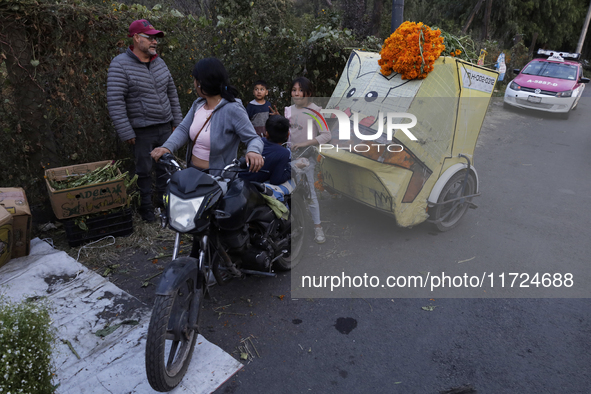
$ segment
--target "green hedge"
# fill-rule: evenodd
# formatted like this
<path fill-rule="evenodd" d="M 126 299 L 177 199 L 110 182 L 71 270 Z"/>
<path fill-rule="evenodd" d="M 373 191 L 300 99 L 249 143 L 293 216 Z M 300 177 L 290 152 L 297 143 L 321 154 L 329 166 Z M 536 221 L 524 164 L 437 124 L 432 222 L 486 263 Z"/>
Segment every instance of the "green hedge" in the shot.
<path fill-rule="evenodd" d="M 159 53 L 168 65 L 177 86 L 183 112 L 187 111 L 195 97 L 191 75 L 193 65 L 201 58 L 212 56 L 220 58 L 231 74 L 231 81 L 240 91 L 245 102 L 251 99 L 251 84 L 258 79 L 266 79 L 273 87 L 270 99 L 281 108 L 289 103 L 289 83 L 295 76 L 306 75 L 316 85 L 316 96 L 331 95 L 352 47 L 379 49 L 377 39 L 357 40 L 349 31 L 331 27 L 330 20 L 320 20 L 317 26 L 309 18 L 306 24 L 290 29 L 295 24 L 274 22 L 268 26 L 262 25 L 254 12 L 243 17 L 217 16 L 216 20 L 198 18 L 159 6 L 149 9 L 141 5 L 129 6 L 117 3 L 87 4 L 79 1 L 19 0 L 0 0 L 0 60 L 4 60 L 0 67 L 0 146 L 4 147 L 0 160 L 0 187 L 23 186 L 34 209 L 48 210 L 48 198 L 43 178 L 43 169 L 94 161 L 130 157 L 129 149 L 116 138 L 108 113 L 106 102 L 106 78 L 110 60 L 131 43 L 126 37 L 128 26 L 133 20 L 146 18 L 158 29 L 168 33 L 159 45 Z M 258 5 L 253 1 L 250 7 Z"/>

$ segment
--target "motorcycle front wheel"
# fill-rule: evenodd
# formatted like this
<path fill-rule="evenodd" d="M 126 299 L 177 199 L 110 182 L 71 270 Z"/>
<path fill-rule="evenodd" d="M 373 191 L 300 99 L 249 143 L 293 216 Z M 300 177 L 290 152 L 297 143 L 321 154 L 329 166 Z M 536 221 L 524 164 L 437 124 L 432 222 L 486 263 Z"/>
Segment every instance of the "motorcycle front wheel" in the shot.
<path fill-rule="evenodd" d="M 190 363 L 198 334 L 197 330 L 189 326 L 189 314 L 194 302 L 198 303 L 196 311 L 200 310 L 203 297 L 203 284 L 198 290 L 194 285 L 195 278 L 186 278 L 182 285 L 171 295 L 157 295 L 150 320 L 146 346 L 146 369 L 149 382 L 154 390 L 162 392 L 169 392 L 178 385 L 184 376 Z"/>

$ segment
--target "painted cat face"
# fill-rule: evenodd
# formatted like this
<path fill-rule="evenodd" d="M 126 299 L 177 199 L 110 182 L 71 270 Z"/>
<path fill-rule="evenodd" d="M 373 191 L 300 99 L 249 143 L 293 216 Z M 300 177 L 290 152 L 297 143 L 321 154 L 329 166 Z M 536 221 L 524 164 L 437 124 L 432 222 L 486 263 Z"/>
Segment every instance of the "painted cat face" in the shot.
<path fill-rule="evenodd" d="M 350 117 L 354 111 L 359 113 L 359 124 L 377 131 L 378 110 L 390 112 L 406 112 L 421 86 L 421 80 L 402 80 L 399 74 L 395 73 L 385 76 L 381 73 L 378 61 L 380 57 L 378 53 L 360 52 L 354 51 L 349 58 L 345 69 L 346 75 L 342 76 L 326 108 L 340 109 Z"/>
<path fill-rule="evenodd" d="M 350 120 L 354 120 L 353 114 L 357 112 L 359 131 L 366 135 L 375 135 L 379 128 L 378 119 L 386 120 L 386 116 L 379 117 L 380 110 L 384 115 L 389 112 L 400 113 L 406 113 L 422 84 L 422 80 L 402 80 L 399 74 L 393 73 L 388 76 L 382 75 L 378 61 L 381 55 L 374 53 L 353 51 L 347 63 L 345 70 L 338 83 L 326 107 L 328 109 L 337 109 L 346 113 Z M 397 139 L 387 140 L 383 133 L 375 142 L 382 144 L 398 144 L 404 146 L 404 150 L 400 152 L 392 152 L 372 146 L 369 150 L 355 153 L 370 159 L 409 170 L 413 173 L 408 186 L 401 202 L 413 202 L 432 172 L 410 149 Z M 333 136 L 331 143 L 343 146 L 363 142 L 354 137 L 349 141 L 341 141 L 334 137 L 335 131 L 331 125 Z"/>

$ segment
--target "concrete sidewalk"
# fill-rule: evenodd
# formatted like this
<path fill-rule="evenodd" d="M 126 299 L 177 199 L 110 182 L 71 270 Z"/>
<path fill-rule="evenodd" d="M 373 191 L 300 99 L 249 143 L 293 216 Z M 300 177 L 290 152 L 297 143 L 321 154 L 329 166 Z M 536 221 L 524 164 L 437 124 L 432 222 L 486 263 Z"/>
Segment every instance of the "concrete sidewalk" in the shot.
<path fill-rule="evenodd" d="M 15 301 L 34 296 L 51 299 L 53 324 L 58 330 L 58 341 L 53 357 L 57 369 L 55 384 L 59 383 L 58 393 L 66 394 L 99 393 L 154 393 L 147 380 L 144 361 L 146 337 L 151 312 L 150 308 L 93 271 L 88 269 L 63 252 L 52 248 L 49 244 L 37 238 L 31 241 L 31 252 L 29 256 L 12 260 L 0 269 L 0 291 Z M 172 393 L 209 393 L 214 391 L 225 381 L 242 368 L 242 364 L 216 346 L 199 336 L 190 367 L 182 382 Z M 128 321 L 139 323 L 135 325 L 123 324 L 105 337 L 96 336 L 97 331 Z M 68 341 L 81 359 L 78 359 L 68 345 Z"/>

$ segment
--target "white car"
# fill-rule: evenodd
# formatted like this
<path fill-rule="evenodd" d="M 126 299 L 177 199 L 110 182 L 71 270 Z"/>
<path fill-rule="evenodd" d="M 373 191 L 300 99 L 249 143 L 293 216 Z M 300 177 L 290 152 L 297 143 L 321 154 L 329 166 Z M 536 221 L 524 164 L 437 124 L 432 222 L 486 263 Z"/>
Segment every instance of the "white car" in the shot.
<path fill-rule="evenodd" d="M 580 55 L 572 53 L 543 50 L 539 50 L 537 54 L 548 58 L 536 58 L 529 62 L 522 70 L 517 69 L 513 71 L 519 75 L 507 86 L 504 97 L 504 103 L 511 106 L 564 114 L 568 116 L 570 111 L 575 108 L 589 78 L 584 78 L 582 65 L 577 61 Z"/>

